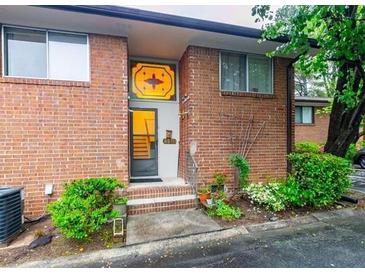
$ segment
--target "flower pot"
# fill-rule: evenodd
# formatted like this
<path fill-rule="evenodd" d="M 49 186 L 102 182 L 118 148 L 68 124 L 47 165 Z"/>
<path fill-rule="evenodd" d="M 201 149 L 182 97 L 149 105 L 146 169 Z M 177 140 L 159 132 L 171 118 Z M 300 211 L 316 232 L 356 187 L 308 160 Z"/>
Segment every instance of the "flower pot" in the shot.
<path fill-rule="evenodd" d="M 127 205 L 125 204 L 121 205 L 113 205 L 113 209 L 119 212 L 119 215 L 120 217 L 126 215 L 127 211 Z"/>
<path fill-rule="evenodd" d="M 207 199 L 210 199 L 211 193 L 198 193 L 199 199 L 201 203 L 206 203 Z"/>

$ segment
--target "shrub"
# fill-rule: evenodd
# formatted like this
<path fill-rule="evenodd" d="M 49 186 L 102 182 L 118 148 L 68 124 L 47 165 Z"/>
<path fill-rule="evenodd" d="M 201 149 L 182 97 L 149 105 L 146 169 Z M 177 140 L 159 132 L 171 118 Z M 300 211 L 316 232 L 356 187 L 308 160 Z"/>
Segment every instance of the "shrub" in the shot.
<path fill-rule="evenodd" d="M 231 166 L 237 168 L 239 171 L 239 183 L 241 188 L 244 188 L 248 183 L 249 166 L 247 160 L 240 154 L 231 154 L 229 157 L 229 162 Z"/>
<path fill-rule="evenodd" d="M 357 152 L 357 149 L 355 144 L 350 144 L 348 149 L 346 153 L 344 158 L 352 163 L 353 160 Z"/>
<path fill-rule="evenodd" d="M 89 178 L 74 181 L 65 185 L 64 192 L 59 200 L 49 204 L 48 208 L 53 222 L 67 238 L 71 238 L 80 240 L 88 238 L 93 233 L 99 230 L 107 221 L 109 219 L 117 216 L 117 212 L 112 210 L 114 190 L 119 187 L 124 187 L 114 178 Z"/>
<path fill-rule="evenodd" d="M 350 179 L 348 177 L 352 170 L 350 163 L 344 159 L 330 154 L 324 153 L 320 154 L 316 153 L 293 153 L 288 156 L 292 164 L 293 170 L 292 174 L 299 187 L 299 191 L 301 195 L 302 203 L 312 206 L 317 207 L 329 205 L 336 201 L 348 190 L 351 185 Z"/>
<path fill-rule="evenodd" d="M 320 153 L 320 145 L 317 144 L 312 142 L 300 142 L 295 144 L 295 152 L 298 153 Z"/>
<path fill-rule="evenodd" d="M 225 204 L 223 200 L 218 200 L 217 199 L 216 204 L 213 208 L 208 209 L 208 215 L 211 216 L 216 216 L 220 217 L 225 220 L 230 221 L 235 220 L 233 219 L 238 219 L 240 218 L 242 214 L 241 210 L 237 207 L 235 207 Z"/>
<path fill-rule="evenodd" d="M 128 197 L 124 196 L 120 196 L 120 197 L 115 198 L 114 203 L 116 205 L 126 205 L 128 202 Z"/>
<path fill-rule="evenodd" d="M 286 206 L 286 198 L 283 193 L 282 189 L 285 184 L 283 181 L 272 181 L 274 182 L 264 183 L 250 184 L 244 189 L 252 203 L 254 203 L 264 207 L 266 209 L 274 212 L 284 210 Z"/>

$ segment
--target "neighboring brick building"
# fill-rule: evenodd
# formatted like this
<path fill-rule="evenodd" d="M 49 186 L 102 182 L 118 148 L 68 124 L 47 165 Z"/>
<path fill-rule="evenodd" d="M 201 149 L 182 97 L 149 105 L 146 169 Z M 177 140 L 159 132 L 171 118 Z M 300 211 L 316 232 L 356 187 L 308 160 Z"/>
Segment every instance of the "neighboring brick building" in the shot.
<path fill-rule="evenodd" d="M 322 108 L 329 106 L 330 102 L 330 98 L 310 97 L 300 97 L 296 96 L 295 99 L 296 115 L 295 122 L 295 142 L 307 142 L 305 141 L 314 142 L 319 144 L 323 144 L 326 142 L 327 138 L 329 122 L 329 113 L 324 112 Z"/>
<path fill-rule="evenodd" d="M 20 6 L 9 6 L 0 11 L 4 49 L 0 85 L 0 166 L 0 185 L 25 187 L 25 212 L 29 217 L 44 214 L 46 203 L 59 197 L 63 183 L 78 178 L 102 176 L 114 176 L 126 183 L 131 214 L 190 207 L 194 206 L 196 189 L 209 183 L 215 171 L 227 173 L 229 181 L 229 191 L 234 189 L 234 169 L 228 165 L 228 154 L 239 152 L 244 147 L 249 148 L 250 180 L 254 182 L 287 176 L 287 155 L 294 137 L 293 77 L 288 83 L 288 67 L 291 60 L 284 58 L 269 59 L 263 55 L 277 46 L 279 42 L 257 43 L 261 31 L 243 27 L 117 7 L 91 6 L 56 6 L 51 8 Z M 50 196 L 43 194 L 46 184 L 54 185 L 54 193 Z M 243 141 L 247 131 L 251 132 L 244 145 Z"/>

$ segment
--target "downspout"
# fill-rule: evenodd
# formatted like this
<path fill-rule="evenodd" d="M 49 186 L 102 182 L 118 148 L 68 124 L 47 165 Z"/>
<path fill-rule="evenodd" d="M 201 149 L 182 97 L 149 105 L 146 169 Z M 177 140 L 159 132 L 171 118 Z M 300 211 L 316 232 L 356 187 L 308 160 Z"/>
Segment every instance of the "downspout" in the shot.
<path fill-rule="evenodd" d="M 295 87 L 292 84 L 294 80 L 294 69 L 293 64 L 298 60 L 300 55 L 298 55 L 298 56 L 291 60 L 287 66 L 286 68 L 287 72 L 287 155 L 288 155 L 292 152 L 293 146 L 292 138 L 293 136 L 292 131 L 293 127 L 292 118 L 292 101 L 294 92 L 293 88 Z M 291 164 L 287 157 L 287 173 L 289 174 L 291 171 Z"/>

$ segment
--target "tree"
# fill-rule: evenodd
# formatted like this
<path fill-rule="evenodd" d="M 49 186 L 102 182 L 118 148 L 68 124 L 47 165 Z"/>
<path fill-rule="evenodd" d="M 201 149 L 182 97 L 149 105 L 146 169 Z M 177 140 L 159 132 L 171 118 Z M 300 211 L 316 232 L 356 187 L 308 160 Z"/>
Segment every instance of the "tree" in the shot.
<path fill-rule="evenodd" d="M 332 97 L 332 87 L 335 80 L 332 76 L 333 74 L 333 69 L 325 77 L 320 74 L 312 75 L 306 75 L 304 72 L 300 71 L 300 67 L 295 67 L 294 82 L 295 80 L 295 94 L 298 96 L 324 97 Z M 291 5 L 284 5 L 277 10 L 274 17 L 275 22 L 280 20 L 289 23 L 289 19 L 297 13 L 299 6 Z"/>
<path fill-rule="evenodd" d="M 359 137 L 359 130 L 362 118 L 365 112 L 365 10 L 364 6 L 334 5 L 320 6 L 298 6 L 296 12 L 288 18 L 265 24 L 261 40 L 274 40 L 281 37 L 287 37 L 289 40 L 268 54 L 269 56 L 282 55 L 296 55 L 296 66 L 306 74 L 319 75 L 326 78 L 332 67 L 336 83 L 333 90 L 334 99 L 330 116 L 328 135 L 324 150 L 335 155 L 343 157 L 351 143 L 355 143 Z M 273 13 L 268 5 L 260 5 L 252 8 L 252 15 L 257 17 L 256 21 L 263 21 L 269 18 L 273 18 Z M 316 45 L 315 51 L 311 46 Z"/>

